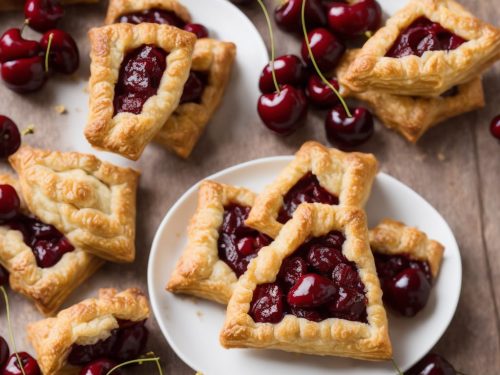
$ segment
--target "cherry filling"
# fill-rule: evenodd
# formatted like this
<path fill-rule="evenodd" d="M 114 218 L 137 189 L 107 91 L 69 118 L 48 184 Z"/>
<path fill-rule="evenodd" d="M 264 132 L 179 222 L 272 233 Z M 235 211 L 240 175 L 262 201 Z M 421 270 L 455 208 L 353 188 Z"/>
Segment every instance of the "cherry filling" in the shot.
<path fill-rule="evenodd" d="M 384 302 L 403 315 L 410 317 L 415 315 L 424 308 L 428 300 L 433 280 L 428 262 L 413 260 L 406 255 L 388 255 L 374 252 L 375 262 L 378 275 L 381 282 Z"/>
<path fill-rule="evenodd" d="M 185 83 L 183 93 L 180 100 L 180 104 L 187 103 L 191 102 L 200 103 L 202 95 L 206 87 L 208 78 L 206 73 L 198 71 L 191 70 L 188 79 Z"/>
<path fill-rule="evenodd" d="M 148 330 L 145 326 L 145 320 L 140 322 L 123 321 L 119 321 L 119 328 L 112 330 L 110 336 L 91 345 L 83 345 L 73 344 L 67 360 L 71 365 L 80 366 L 84 366 L 95 360 L 103 358 L 114 360 L 120 362 L 135 359 L 144 352 L 148 337 Z"/>
<path fill-rule="evenodd" d="M 275 283 L 258 285 L 253 295 L 249 313 L 256 322 L 263 322 L 276 323 L 282 320 L 285 314 L 290 314 L 316 322 L 330 318 L 337 318 L 362 322 L 367 322 L 365 287 L 359 276 L 356 265 L 345 257 L 342 252 L 342 246 L 345 240 L 344 235 L 338 231 L 333 231 L 324 236 L 310 239 L 303 244 L 292 254 L 284 259 Z"/>
<path fill-rule="evenodd" d="M 271 238 L 255 230 L 248 227 L 244 224 L 250 210 L 250 207 L 232 204 L 224 208 L 223 222 L 219 230 L 218 249 L 219 258 L 225 262 L 236 274 L 239 278 L 246 270 L 250 261 L 257 256 L 258 251 L 263 247 L 271 243 Z"/>
<path fill-rule="evenodd" d="M 165 24 L 177 27 L 182 29 L 186 24 L 183 20 L 178 17 L 175 13 L 167 10 L 153 8 L 137 12 L 133 12 L 119 16 L 115 22 L 121 23 L 125 23 L 138 24 L 145 22 L 150 23 Z"/>
<path fill-rule="evenodd" d="M 144 103 L 152 96 L 156 95 L 162 77 L 167 65 L 166 60 L 167 52 L 160 48 L 153 45 L 143 45 L 128 53 L 125 57 L 122 63 L 117 83 L 115 87 L 114 104 L 114 116 L 118 113 L 125 112 L 136 114 L 141 113 Z"/>
<path fill-rule="evenodd" d="M 283 224 L 287 222 L 292 217 L 293 213 L 300 204 L 305 202 L 308 203 L 323 203 L 333 205 L 337 205 L 339 201 L 337 197 L 329 192 L 321 186 L 317 178 L 313 173 L 309 172 L 298 181 L 287 193 L 283 198 L 284 202 L 282 207 L 278 215 L 277 221 Z"/>
<path fill-rule="evenodd" d="M 399 58 L 411 55 L 422 56 L 425 51 L 435 51 L 442 50 L 447 51 L 454 50 L 467 41 L 459 36 L 444 28 L 438 23 L 433 22 L 425 17 L 420 17 L 413 22 L 410 26 L 400 34 L 385 56 L 388 57 Z"/>

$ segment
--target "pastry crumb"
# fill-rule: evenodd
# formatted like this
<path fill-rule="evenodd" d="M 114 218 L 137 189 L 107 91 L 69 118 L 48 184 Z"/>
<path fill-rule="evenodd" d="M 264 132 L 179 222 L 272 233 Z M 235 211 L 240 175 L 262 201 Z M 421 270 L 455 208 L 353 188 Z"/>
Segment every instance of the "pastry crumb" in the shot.
<path fill-rule="evenodd" d="M 27 135 L 36 133 L 35 132 L 35 125 L 33 124 L 28 124 L 26 128 L 22 130 L 21 134 L 24 136 Z"/>
<path fill-rule="evenodd" d="M 67 113 L 66 107 L 63 105 L 58 105 L 54 106 L 54 108 L 55 112 L 62 115 L 63 114 Z"/>
<path fill-rule="evenodd" d="M 445 155 L 441 152 L 440 151 L 437 155 L 438 160 L 441 161 L 445 161 L 446 159 Z"/>
<path fill-rule="evenodd" d="M 197 312 L 196 310 L 196 314 L 200 319 L 203 315 L 203 312 L 198 310 Z"/>

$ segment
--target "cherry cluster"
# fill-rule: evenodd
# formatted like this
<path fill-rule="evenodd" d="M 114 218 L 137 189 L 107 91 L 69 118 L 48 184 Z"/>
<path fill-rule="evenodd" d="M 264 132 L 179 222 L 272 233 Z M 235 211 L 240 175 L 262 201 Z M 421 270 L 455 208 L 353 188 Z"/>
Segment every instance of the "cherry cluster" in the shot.
<path fill-rule="evenodd" d="M 0 38 L 0 58 L 2 79 L 8 88 L 19 93 L 25 93 L 37 91 L 44 85 L 48 77 L 52 73 L 73 74 L 79 67 L 79 51 L 73 38 L 66 32 L 56 27 L 64 12 L 62 7 L 57 0 L 26 0 L 24 9 L 25 19 L 25 25 L 42 34 L 39 41 L 25 39 L 22 35 L 24 28 L 9 28 Z"/>
<path fill-rule="evenodd" d="M 23 369 L 25 375 L 38 375 L 41 373 L 38 364 L 36 360 L 26 352 L 22 352 L 14 353 L 10 354 L 10 350 L 8 345 L 5 339 L 0 335 L 0 375 L 19 375 L 23 373 L 19 365 L 19 360 L 22 364 Z"/>

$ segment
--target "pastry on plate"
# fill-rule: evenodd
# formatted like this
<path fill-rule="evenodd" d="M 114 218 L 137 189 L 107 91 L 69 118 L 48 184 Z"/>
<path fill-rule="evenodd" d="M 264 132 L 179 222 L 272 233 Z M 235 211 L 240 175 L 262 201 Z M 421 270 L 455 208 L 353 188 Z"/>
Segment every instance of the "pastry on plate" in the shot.
<path fill-rule="evenodd" d="M 135 257 L 135 226 L 136 192 L 139 177 L 139 173 L 133 169 L 120 167 L 101 161 L 93 155 L 71 152 L 46 151 L 23 145 L 9 160 L 19 177 L 19 185 L 29 211 L 45 223 L 52 225 L 65 235 L 73 245 L 99 257 L 116 262 L 132 262 Z"/>
<path fill-rule="evenodd" d="M 33 301 L 40 312 L 46 315 L 53 315 L 71 293 L 100 267 L 105 262 L 70 242 L 67 237 L 67 233 L 61 233 L 54 227 L 41 221 L 33 215 L 27 207 L 18 182 L 14 176 L 2 174 L 0 178 L 3 195 L 8 190 L 9 194 L 14 195 L 13 199 L 21 202 L 18 213 L 10 219 L 2 221 L 0 225 L 0 263 L 9 273 L 9 283 L 12 290 L 21 293 Z"/>
<path fill-rule="evenodd" d="M 144 325 L 150 314 L 149 304 L 146 297 L 139 289 L 130 288 L 120 292 L 114 289 L 100 289 L 98 298 L 90 298 L 59 312 L 55 317 L 43 320 L 27 325 L 28 337 L 36 352 L 36 357 L 41 370 L 44 375 L 53 375 L 71 373 L 80 373 L 80 368 L 89 364 L 96 360 L 105 359 L 118 363 L 134 359 L 143 354 L 148 335 L 148 330 Z"/>
<path fill-rule="evenodd" d="M 254 229 L 246 227 L 244 222 L 255 200 L 255 194 L 247 189 L 223 184 L 212 181 L 203 181 L 200 186 L 198 194 L 198 207 L 190 222 L 188 230 L 188 243 L 171 276 L 166 289 L 176 293 L 186 293 L 226 304 L 231 296 L 238 278 L 246 271 L 248 264 L 257 254 L 260 249 L 271 242 L 270 238 Z"/>
<path fill-rule="evenodd" d="M 453 0 L 413 0 L 388 20 L 385 26 L 378 30 L 365 44 L 348 70 L 345 78 L 349 88 L 355 91 L 378 90 L 398 95 L 427 96 L 438 96 L 457 85 L 469 82 L 479 76 L 500 57 L 500 29 L 478 19 Z"/>
<path fill-rule="evenodd" d="M 288 221 L 299 204 L 305 202 L 362 207 L 366 201 L 370 193 L 373 180 L 377 172 L 378 165 L 377 161 L 373 155 L 353 152 L 347 153 L 332 148 L 328 148 L 316 142 L 309 141 L 303 144 L 295 156 L 294 160 L 287 165 L 270 185 L 268 185 L 258 196 L 245 224 L 275 238 L 283 225 Z"/>
<path fill-rule="evenodd" d="M 250 262 L 247 272 L 240 278 L 229 302 L 225 322 L 219 338 L 225 348 L 247 347 L 279 349 L 287 351 L 319 355 L 329 355 L 374 360 L 389 360 L 393 354 L 388 332 L 388 324 L 374 262 L 369 246 L 365 215 L 362 209 L 351 207 L 337 207 L 318 203 L 310 204 L 304 203 L 295 211 L 292 219 L 286 223 L 274 242 L 260 251 L 257 257 Z"/>
<path fill-rule="evenodd" d="M 89 114 L 85 132 L 86 139 L 97 148 L 113 152 L 137 161 L 146 146 L 154 137 L 179 104 L 185 83 L 189 75 L 193 50 L 196 39 L 195 35 L 172 26 L 144 23 L 136 25 L 121 23 L 90 29 L 89 34 L 91 49 L 91 72 L 89 84 Z"/>

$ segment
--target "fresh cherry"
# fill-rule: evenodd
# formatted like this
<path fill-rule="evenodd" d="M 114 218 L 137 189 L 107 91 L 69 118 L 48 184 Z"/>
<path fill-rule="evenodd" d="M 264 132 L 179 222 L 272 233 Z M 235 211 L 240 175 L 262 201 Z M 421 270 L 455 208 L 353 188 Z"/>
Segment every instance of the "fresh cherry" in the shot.
<path fill-rule="evenodd" d="M 336 293 L 337 289 L 331 280 L 318 274 L 312 273 L 302 276 L 289 291 L 287 297 L 287 302 L 292 306 L 308 308 L 320 306 L 328 302 Z"/>
<path fill-rule="evenodd" d="M 1 75 L 7 87 L 12 90 L 21 93 L 33 92 L 39 90 L 44 84 L 46 80 L 46 73 L 44 67 L 44 58 L 41 56 L 33 56 L 33 57 L 9 61 L 2 64 L 1 69 Z"/>
<path fill-rule="evenodd" d="M 142 324 L 134 324 L 132 326 L 120 329 L 117 341 L 113 349 L 113 358 L 120 361 L 125 361 L 130 359 L 134 359 L 144 352 L 148 337 L 148 329 Z"/>
<path fill-rule="evenodd" d="M 289 85 L 283 85 L 280 92 L 275 92 L 261 95 L 258 102 L 258 113 L 266 127 L 278 134 L 283 135 L 287 135 L 291 133 L 301 126 L 307 114 L 307 103 L 306 98 L 302 90 Z"/>
<path fill-rule="evenodd" d="M 17 151 L 20 146 L 21 142 L 21 136 L 18 129 L 17 125 L 9 118 L 0 114 L 0 158 L 5 158 L 11 155 Z"/>
<path fill-rule="evenodd" d="M 320 108 L 326 108 L 331 107 L 335 105 L 339 102 L 339 99 L 335 92 L 327 85 L 323 81 L 318 75 L 314 74 L 309 77 L 306 88 L 305 92 L 310 102 L 314 105 Z M 328 80 L 331 85 L 338 91 L 339 89 L 339 84 L 336 78 L 332 78 Z"/>
<path fill-rule="evenodd" d="M 10 28 L 0 38 L 0 63 L 4 63 L 8 61 L 24 58 L 32 57 L 38 55 L 41 49 L 38 42 L 24 39 L 21 34 L 21 30 L 17 28 Z"/>
<path fill-rule="evenodd" d="M 58 22 L 62 17 L 64 13 L 63 8 L 57 0 L 26 0 L 24 10 L 25 17 L 28 21 L 28 25 L 35 30 L 43 33 L 48 30 L 55 28 Z"/>
<path fill-rule="evenodd" d="M 113 368 L 118 364 L 113 361 L 108 359 L 102 358 L 104 359 L 98 359 L 90 363 L 81 369 L 80 375 L 105 375 Z M 120 375 L 123 373 L 118 369 L 113 371 L 113 375 Z"/>
<path fill-rule="evenodd" d="M 11 185 L 3 184 L 0 187 L 0 220 L 2 221 L 11 219 L 15 217 L 19 213 L 20 209 L 20 200 L 18 195 L 15 189 Z"/>
<path fill-rule="evenodd" d="M 334 2 L 328 5 L 328 23 L 331 30 L 336 33 L 347 36 L 357 36 L 369 31 L 374 32 L 381 26 L 382 13 L 381 8 L 376 0 L 361 0 L 353 3 Z"/>
<path fill-rule="evenodd" d="M 9 357 L 10 352 L 9 347 L 5 339 L 1 336 L 0 337 L 0 369 L 3 367 Z M 2 267 L 0 264 L 0 286 L 2 286 L 1 280 L 2 276 Z"/>
<path fill-rule="evenodd" d="M 319 68 L 323 72 L 328 72 L 334 69 L 345 51 L 345 45 L 334 35 L 324 28 L 318 28 L 308 32 L 308 39 L 313 56 Z M 312 66 L 312 62 L 307 47 L 306 41 L 304 40 L 301 47 L 301 55 L 305 62 L 310 66 Z"/>
<path fill-rule="evenodd" d="M 195 34 L 198 39 L 204 38 L 208 38 L 209 34 L 208 30 L 204 25 L 196 23 L 189 23 L 184 26 L 184 30 Z"/>
<path fill-rule="evenodd" d="M 366 321 L 366 308 L 367 300 L 364 294 L 355 289 L 340 287 L 338 289 L 338 297 L 327 305 L 327 309 L 332 316 L 353 321 Z"/>
<path fill-rule="evenodd" d="M 59 29 L 55 29 L 45 32 L 40 40 L 40 44 L 43 50 L 47 51 L 50 38 L 52 34 L 52 40 L 49 53 L 49 67 L 58 73 L 67 74 L 72 74 L 79 68 L 79 52 L 75 40 L 67 33 Z"/>
<path fill-rule="evenodd" d="M 447 360 L 440 356 L 433 353 L 429 353 L 425 356 L 411 368 L 405 372 L 405 375 L 456 375 L 458 374 L 451 364 Z"/>
<path fill-rule="evenodd" d="M 302 258 L 297 256 L 295 257 L 288 257 L 284 260 L 282 264 L 277 278 L 281 281 L 289 288 L 296 284 L 299 278 L 300 278 L 307 273 L 308 269 L 307 262 Z"/>
<path fill-rule="evenodd" d="M 283 292 L 279 285 L 274 283 L 262 284 L 257 286 L 254 292 L 250 307 L 250 314 L 255 322 L 267 323 L 277 323 L 282 320 L 284 312 L 284 305 L 283 301 L 284 297 Z"/>
<path fill-rule="evenodd" d="M 332 143 L 337 144 L 340 146 L 349 147 L 357 146 L 367 141 L 374 134 L 374 124 L 372 115 L 368 110 L 362 107 L 357 107 L 351 110 L 353 116 L 349 118 L 343 106 L 339 104 L 328 112 L 325 122 L 325 128 L 328 140 Z"/>
<path fill-rule="evenodd" d="M 7 270 L 1 265 L 0 266 L 0 286 L 4 286 L 8 285 L 9 279 L 9 274 Z M 1 365 L 0 363 L 0 367 L 1 369 Z"/>
<path fill-rule="evenodd" d="M 277 8 L 276 7 L 274 16 L 277 24 L 282 28 L 289 31 L 302 33 L 301 13 L 303 0 L 289 0 L 281 3 Z M 322 26 L 326 24 L 326 15 L 321 0 L 306 0 L 305 13 L 306 25 L 308 28 Z"/>
<path fill-rule="evenodd" d="M 68 240 L 64 237 L 63 237 L 56 241 L 44 240 L 39 240 L 34 244 L 33 248 L 33 252 L 35 256 L 38 266 L 42 268 L 49 268 L 55 265 L 62 257 L 66 253 L 70 252 L 74 250 L 74 248 Z"/>
<path fill-rule="evenodd" d="M 492 135 L 496 138 L 500 140 L 500 115 L 498 115 L 492 119 L 490 126 L 490 131 Z"/>
<path fill-rule="evenodd" d="M 26 352 L 20 352 L 16 354 L 18 354 L 20 358 L 25 375 L 40 375 L 40 370 L 37 361 Z M 2 375 L 22 375 L 23 373 L 19 365 L 20 365 L 15 352 L 9 358 L 3 370 Z"/>
<path fill-rule="evenodd" d="M 387 281 L 385 284 L 384 298 L 390 306 L 402 314 L 402 315 L 410 317 L 416 315 L 419 311 L 425 307 L 430 294 L 431 286 L 424 273 L 419 269 L 407 268 L 394 277 L 391 281 Z"/>
<path fill-rule="evenodd" d="M 180 104 L 191 102 L 198 102 L 200 101 L 205 88 L 205 80 L 201 73 L 191 71 L 187 80 L 184 86 L 183 92 L 180 100 Z"/>
<path fill-rule="evenodd" d="M 299 57 L 295 55 L 283 55 L 275 59 L 273 65 L 278 85 L 289 84 L 293 86 L 302 86 L 305 79 L 305 66 Z M 268 63 L 262 71 L 259 80 L 259 88 L 262 93 L 270 93 L 275 91 L 275 87 L 272 75 L 271 63 Z"/>

